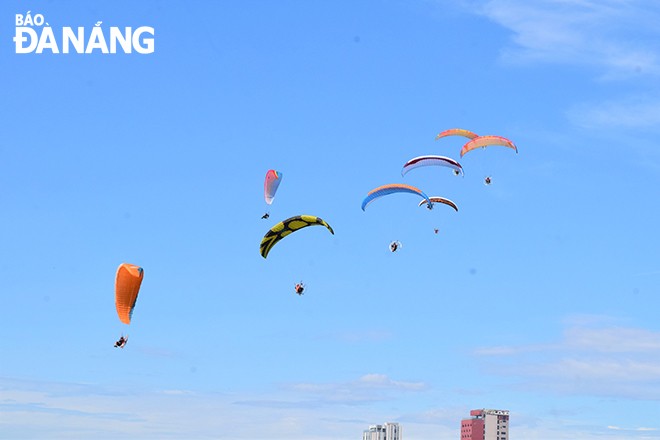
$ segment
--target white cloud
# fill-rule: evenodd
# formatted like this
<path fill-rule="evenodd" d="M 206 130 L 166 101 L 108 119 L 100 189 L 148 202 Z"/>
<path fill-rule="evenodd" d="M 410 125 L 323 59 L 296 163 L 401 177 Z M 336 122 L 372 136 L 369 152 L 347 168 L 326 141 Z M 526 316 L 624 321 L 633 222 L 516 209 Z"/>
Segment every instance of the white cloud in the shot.
<path fill-rule="evenodd" d="M 429 388 L 425 382 L 411 382 L 395 381 L 391 379 L 386 375 L 380 374 L 367 374 L 356 380 L 347 382 L 339 382 L 323 384 L 301 383 L 285 383 L 281 384 L 282 388 L 305 392 L 316 393 L 333 393 L 337 392 L 348 393 L 359 390 L 370 389 L 395 390 L 402 391 L 423 391 Z"/>
<path fill-rule="evenodd" d="M 574 327 L 565 330 L 564 335 L 567 346 L 577 350 L 585 350 L 596 351 L 604 353 L 626 352 L 649 353 L 660 352 L 660 332 L 655 332 L 643 329 L 612 327 L 597 329 Z"/>
<path fill-rule="evenodd" d="M 375 341 L 389 340 L 395 337 L 391 332 L 379 330 L 370 330 L 372 331 L 354 332 L 340 332 L 331 334 L 319 335 L 314 339 L 333 339 L 343 341 L 352 342 Z"/>
<path fill-rule="evenodd" d="M 355 419 L 349 419 L 329 418 L 323 418 L 320 420 L 327 421 L 333 423 L 352 423 L 364 425 L 368 425 L 370 423 L 365 420 Z"/>
<path fill-rule="evenodd" d="M 630 97 L 617 101 L 612 101 L 576 104 L 567 111 L 567 116 L 572 123 L 583 128 L 650 128 L 660 126 L 660 99 L 652 99 L 645 96 L 643 97 Z"/>
<path fill-rule="evenodd" d="M 181 358 L 182 356 L 174 352 L 160 348 L 151 347 L 145 346 L 136 346 L 136 350 L 148 356 L 155 357 L 177 358 Z"/>
<path fill-rule="evenodd" d="M 404 391 L 422 391 L 428 389 L 428 385 L 423 382 L 410 382 L 394 381 L 387 376 L 382 374 L 367 374 L 359 379 L 358 384 L 366 388 L 371 388 L 392 389 Z"/>
<path fill-rule="evenodd" d="M 653 82 L 660 74 L 660 7 L 660 2 L 653 0 L 463 0 L 462 3 L 469 12 L 484 16 L 511 32 L 511 43 L 502 48 L 501 59 L 505 62 L 520 64 L 561 64 L 591 68 L 599 79 L 607 81 L 634 80 L 638 88 L 641 79 L 648 78 Z M 655 84 L 647 81 L 645 91 L 599 102 L 585 102 L 573 104 L 565 113 L 572 124 L 587 129 L 635 129 L 656 130 L 660 125 L 660 96 L 647 86 Z M 657 155 L 657 143 L 649 147 L 623 138 L 643 153 L 647 150 Z"/>
<path fill-rule="evenodd" d="M 521 347 L 499 346 L 493 347 L 478 347 L 472 352 L 477 355 L 487 356 L 494 355 L 498 355 L 503 356 L 516 354 L 522 351 L 527 351 L 528 348 Z"/>
<path fill-rule="evenodd" d="M 631 430 L 638 431 L 657 431 L 660 429 L 655 428 L 651 428 L 641 427 L 632 429 L 626 428 L 622 428 L 614 426 L 607 426 L 607 429 L 616 430 L 633 431 Z"/>
<path fill-rule="evenodd" d="M 318 396 L 315 402 L 319 404 L 332 404 L 353 405 L 394 399 L 393 394 L 404 392 L 419 392 L 429 390 L 429 385 L 423 382 L 409 382 L 393 380 L 386 375 L 372 373 L 363 376 L 356 380 L 344 382 L 320 383 L 280 383 L 279 387 L 284 390 L 307 394 L 312 394 Z"/>
<path fill-rule="evenodd" d="M 598 381 L 619 381 L 633 382 L 656 381 L 660 380 L 660 363 L 644 363 L 629 361 L 586 359 L 582 360 L 565 358 L 557 362 L 552 362 L 514 366 L 498 369 L 498 371 L 516 372 L 521 375 L 536 377 L 548 377 L 580 380 L 585 382 Z"/>
<path fill-rule="evenodd" d="M 649 275 L 660 274 L 660 271 L 653 271 L 649 272 L 645 272 L 632 275 L 634 276 L 642 276 Z"/>
<path fill-rule="evenodd" d="M 427 424 L 434 424 L 443 425 L 449 427 L 454 427 L 463 419 L 469 416 L 470 409 L 467 405 L 460 407 L 436 408 L 422 412 L 405 414 L 397 419 L 398 421 L 403 422 Z"/>
<path fill-rule="evenodd" d="M 317 399 L 290 399 L 300 392 L 280 391 L 272 395 L 251 395 L 231 396 L 215 393 L 211 394 L 181 390 L 143 390 L 131 393 L 116 393 L 102 385 L 91 386 L 76 383 L 46 382 L 0 378 L 2 393 L 0 411 L 3 415 L 0 425 L 0 438 L 62 438 L 71 439 L 136 438 L 145 439 L 218 437 L 236 439 L 263 439 L 265 431 L 272 439 L 325 439 L 350 438 L 355 434 L 357 422 L 366 426 L 374 420 L 386 419 L 386 415 L 377 412 L 367 406 L 335 404 L 324 397 Z M 389 383 L 388 377 L 370 377 L 366 382 Z"/>
<path fill-rule="evenodd" d="M 485 391 L 479 390 L 470 390 L 459 387 L 453 389 L 454 392 L 460 395 L 483 395 Z"/>
<path fill-rule="evenodd" d="M 608 324 L 612 325 L 618 323 L 620 319 L 605 315 L 599 315 L 579 313 L 575 313 L 567 316 L 562 320 L 563 324 L 570 326 L 587 326 L 604 325 Z"/>
<path fill-rule="evenodd" d="M 643 329 L 627 328 L 616 326 L 611 326 L 604 328 L 593 328 L 578 326 L 574 326 L 564 330 L 562 340 L 557 343 L 511 346 L 479 347 L 473 350 L 473 354 L 481 356 L 511 356 L 519 354 L 552 350 L 557 351 L 570 351 L 608 353 L 660 353 L 660 333 Z"/>
<path fill-rule="evenodd" d="M 658 45 L 660 30 L 657 25 L 660 15 L 657 2 L 646 0 L 628 1 L 602 0 L 489 0 L 466 3 L 477 8 L 478 12 L 513 32 L 514 46 L 506 49 L 503 54 L 505 59 L 518 62 L 549 62 L 600 66 L 606 69 L 606 76 L 612 78 L 643 74 L 660 75 L 660 52 Z"/>
<path fill-rule="evenodd" d="M 266 399 L 249 399 L 247 400 L 239 400 L 232 403 L 235 405 L 241 405 L 255 407 L 277 409 L 308 409 L 319 408 L 323 404 L 318 400 L 290 401 Z"/>
<path fill-rule="evenodd" d="M 513 387 L 526 391 L 539 390 L 556 392 L 568 395 L 612 396 L 643 400 L 660 399 L 660 332 L 636 328 L 610 326 L 599 328 L 573 326 L 565 329 L 559 342 L 543 344 L 476 348 L 473 352 L 480 361 L 482 372 L 516 378 L 523 382 Z"/>

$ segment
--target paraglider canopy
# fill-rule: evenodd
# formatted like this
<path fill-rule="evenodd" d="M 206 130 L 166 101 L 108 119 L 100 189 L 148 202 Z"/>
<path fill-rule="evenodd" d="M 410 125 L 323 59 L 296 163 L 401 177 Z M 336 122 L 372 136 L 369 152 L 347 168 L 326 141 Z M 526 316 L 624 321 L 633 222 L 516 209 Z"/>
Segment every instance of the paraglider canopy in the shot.
<path fill-rule="evenodd" d="M 125 263 L 119 266 L 116 274 L 115 289 L 115 296 L 116 308 L 119 319 L 126 324 L 130 324 L 134 307 L 136 303 L 140 287 L 143 277 L 143 270 L 141 267 Z"/>
<path fill-rule="evenodd" d="M 363 201 L 361 207 L 364 212 L 367 206 L 375 200 L 381 197 L 396 193 L 407 193 L 416 194 L 424 198 L 429 204 L 429 209 L 432 209 L 432 204 L 427 195 L 422 191 L 412 186 L 400 184 L 392 184 L 379 187 L 369 192 Z"/>
<path fill-rule="evenodd" d="M 266 203 L 271 204 L 274 198 L 276 192 L 281 182 L 282 174 L 274 170 L 268 170 L 265 180 L 265 188 L 264 190 Z"/>
<path fill-rule="evenodd" d="M 433 203 L 442 203 L 452 207 L 453 208 L 457 211 L 458 211 L 458 209 L 454 202 L 448 199 L 440 197 L 430 197 L 430 201 Z M 420 208 L 423 205 L 428 203 L 426 200 L 422 200 L 419 204 Z"/>
<path fill-rule="evenodd" d="M 401 175 L 404 176 L 409 171 L 413 169 L 425 166 L 443 166 L 452 169 L 456 175 L 463 174 L 462 166 L 456 161 L 448 157 L 433 155 L 426 155 L 424 156 L 420 156 L 410 160 L 404 164 Z"/>
<path fill-rule="evenodd" d="M 455 135 L 463 136 L 470 139 L 474 139 L 478 137 L 476 134 L 467 130 L 457 129 L 449 129 L 438 134 L 435 139 L 436 140 L 443 137 Z"/>
<path fill-rule="evenodd" d="M 464 145 L 461 150 L 461 157 L 466 153 L 477 148 L 481 147 L 485 147 L 491 145 L 499 145 L 511 148 L 518 153 L 517 148 L 511 141 L 505 138 L 499 136 L 495 136 L 489 135 L 475 138 Z"/>
<path fill-rule="evenodd" d="M 265 259 L 274 245 L 288 235 L 305 227 L 316 225 L 320 225 L 325 226 L 334 236 L 334 231 L 325 221 L 318 217 L 306 215 L 292 217 L 277 224 L 268 231 L 262 240 L 260 246 L 260 253 Z"/>

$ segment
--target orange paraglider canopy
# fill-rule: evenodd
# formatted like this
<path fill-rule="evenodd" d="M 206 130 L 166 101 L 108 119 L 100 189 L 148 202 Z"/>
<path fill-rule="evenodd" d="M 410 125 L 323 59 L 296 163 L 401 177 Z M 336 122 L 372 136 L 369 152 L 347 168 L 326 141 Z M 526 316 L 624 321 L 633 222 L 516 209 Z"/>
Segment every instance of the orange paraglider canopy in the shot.
<path fill-rule="evenodd" d="M 116 276 L 115 289 L 115 298 L 117 313 L 120 320 L 126 324 L 130 324 L 132 314 L 137 298 L 140 287 L 143 277 L 143 270 L 141 267 L 125 263 L 119 266 Z"/>

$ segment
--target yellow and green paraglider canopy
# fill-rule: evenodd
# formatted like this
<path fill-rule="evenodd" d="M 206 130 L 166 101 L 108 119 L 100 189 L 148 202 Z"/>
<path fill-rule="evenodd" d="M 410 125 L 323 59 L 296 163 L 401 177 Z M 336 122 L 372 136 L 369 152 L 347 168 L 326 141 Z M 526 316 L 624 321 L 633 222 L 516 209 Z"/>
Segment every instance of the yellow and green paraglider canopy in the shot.
<path fill-rule="evenodd" d="M 288 235 L 296 231 L 309 226 L 318 225 L 324 226 L 334 235 L 333 229 L 325 221 L 318 217 L 307 215 L 302 215 L 293 217 L 292 217 L 277 224 L 268 231 L 262 240 L 260 246 L 260 253 L 265 259 L 275 244 Z"/>

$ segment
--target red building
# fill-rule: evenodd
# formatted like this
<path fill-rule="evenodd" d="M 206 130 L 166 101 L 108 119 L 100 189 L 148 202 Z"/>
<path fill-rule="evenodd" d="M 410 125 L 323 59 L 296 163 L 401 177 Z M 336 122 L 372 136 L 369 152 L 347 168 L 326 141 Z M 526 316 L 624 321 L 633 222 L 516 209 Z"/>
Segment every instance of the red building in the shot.
<path fill-rule="evenodd" d="M 508 440 L 509 424 L 509 411 L 505 410 L 499 410 L 483 409 L 481 410 L 472 410 L 469 414 L 473 417 L 461 421 L 461 440 Z"/>

